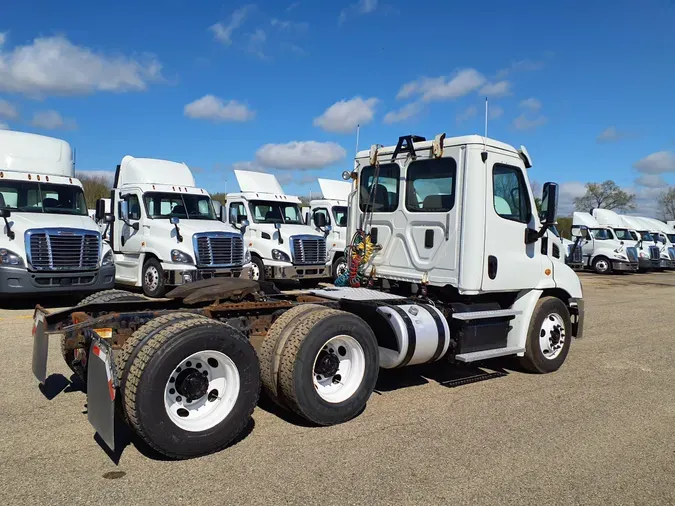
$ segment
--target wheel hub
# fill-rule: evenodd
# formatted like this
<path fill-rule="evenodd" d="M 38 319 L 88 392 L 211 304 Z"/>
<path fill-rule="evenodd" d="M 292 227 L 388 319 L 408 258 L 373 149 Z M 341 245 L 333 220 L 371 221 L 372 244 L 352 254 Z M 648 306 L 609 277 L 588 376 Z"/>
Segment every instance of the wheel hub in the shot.
<path fill-rule="evenodd" d="M 176 379 L 176 391 L 180 394 L 185 397 L 188 402 L 203 397 L 208 392 L 209 380 L 205 375 L 196 369 L 190 368 L 184 370 L 179 373 Z"/>
<path fill-rule="evenodd" d="M 316 362 L 315 369 L 315 373 L 326 377 L 330 377 L 334 376 L 337 372 L 340 365 L 340 361 L 338 357 L 333 353 L 323 351 L 319 356 Z"/>

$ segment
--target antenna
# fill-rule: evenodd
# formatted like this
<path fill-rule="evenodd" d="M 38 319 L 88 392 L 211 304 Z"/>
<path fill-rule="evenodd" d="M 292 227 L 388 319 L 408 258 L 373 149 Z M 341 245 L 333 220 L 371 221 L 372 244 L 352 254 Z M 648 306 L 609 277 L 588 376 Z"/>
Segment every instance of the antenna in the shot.
<path fill-rule="evenodd" d="M 360 126 L 361 125 L 357 124 L 356 135 L 356 149 L 355 154 L 358 154 L 359 142 Z"/>

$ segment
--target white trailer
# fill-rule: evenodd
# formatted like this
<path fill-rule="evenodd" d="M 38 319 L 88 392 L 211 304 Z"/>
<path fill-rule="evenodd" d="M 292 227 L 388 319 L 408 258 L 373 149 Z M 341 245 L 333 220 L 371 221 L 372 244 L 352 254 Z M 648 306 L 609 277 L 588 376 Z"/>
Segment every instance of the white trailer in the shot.
<path fill-rule="evenodd" d="M 329 224 L 332 228 L 326 235 L 328 253 L 328 262 L 330 262 L 333 282 L 347 274 L 347 259 L 345 252 L 347 242 L 348 205 L 348 198 L 353 186 L 348 182 L 340 180 L 333 180 L 317 178 L 322 192 L 322 199 L 313 199 L 307 212 L 306 224 L 314 227 L 316 231 L 320 232 L 326 229 L 317 225 L 317 222 Z M 323 216 L 317 220 L 319 213 Z"/>
<path fill-rule="evenodd" d="M 23 132 L 0 130 L 0 217 L 4 222 L 3 231 L 0 235 L 0 297 L 6 298 L 18 295 L 39 295 L 63 293 L 86 294 L 114 287 L 115 268 L 110 247 L 102 241 L 98 228 L 89 216 L 82 185 L 74 174 L 74 163 L 71 146 L 65 140 Z"/>
<path fill-rule="evenodd" d="M 239 229 L 243 235 L 251 253 L 251 276 L 253 280 L 296 280 L 306 286 L 316 286 L 321 279 L 330 277 L 331 269 L 326 246 L 326 235 L 330 233 L 332 227 L 324 222 L 315 223 L 318 227 L 306 225 L 300 207 L 301 201 L 297 196 L 287 195 L 274 175 L 261 172 L 234 170 L 241 192 L 227 194 L 226 214 L 221 217 Z"/>
<path fill-rule="evenodd" d="M 205 189 L 197 187 L 192 173 L 186 164 L 166 160 L 125 156 L 117 167 L 110 202 L 102 198 L 97 205 L 99 222 L 106 206 L 110 205 L 116 218 L 107 235 L 114 250 L 117 284 L 142 287 L 144 294 L 151 297 L 163 297 L 169 287 L 207 278 L 249 276 L 250 254 L 239 231 L 231 225 L 218 220 L 209 194 Z"/>
<path fill-rule="evenodd" d="M 517 357 L 524 368 L 535 373 L 555 373 L 566 360 L 573 339 L 583 336 L 584 302 L 580 280 L 543 239 L 548 227 L 555 222 L 558 188 L 553 182 L 544 184 L 541 216 L 537 216 L 527 170 L 532 164 L 528 152 L 482 136 L 447 138 L 442 134 L 432 141 L 410 136 L 400 138 L 398 144 L 358 152 L 354 169 L 344 174 L 356 187 L 350 198 L 348 247 L 356 261 L 348 287 L 305 290 L 296 295 L 275 293 L 270 287 L 251 280 L 234 279 L 192 283 L 172 290 L 164 300 L 132 300 L 134 294 L 104 293 L 87 304 L 55 313 L 36 307 L 33 371 L 40 382 L 46 377 L 48 335 L 65 332 L 67 348 L 89 350 L 89 364 L 86 370 L 88 418 L 105 443 L 114 449 L 116 396 L 133 431 L 158 452 L 176 458 L 189 458 L 217 451 L 227 446 L 247 425 L 261 389 L 280 406 L 319 426 L 343 423 L 362 413 L 374 389 L 380 368 L 395 369 L 417 364 L 437 363 L 440 368 L 505 356 Z"/>

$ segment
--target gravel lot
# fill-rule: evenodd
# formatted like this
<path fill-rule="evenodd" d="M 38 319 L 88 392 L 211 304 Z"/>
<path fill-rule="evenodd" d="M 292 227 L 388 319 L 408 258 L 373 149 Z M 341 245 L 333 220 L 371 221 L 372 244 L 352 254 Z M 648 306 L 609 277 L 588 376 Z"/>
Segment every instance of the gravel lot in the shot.
<path fill-rule="evenodd" d="M 0 310 L 0 487 L 4 504 L 277 504 L 533 504 L 675 504 L 675 348 L 672 344 L 674 323 L 675 272 L 642 275 L 597 276 L 583 274 L 587 313 L 585 338 L 573 343 L 566 364 L 556 373 L 537 377 L 511 368 L 511 362 L 486 363 L 485 371 L 500 370 L 506 374 L 485 381 L 455 387 L 450 380 L 464 374 L 479 374 L 478 368 L 454 369 L 442 364 L 381 374 L 377 389 L 362 416 L 344 425 L 313 429 L 263 403 L 255 412 L 249 430 L 238 443 L 220 453 L 195 460 L 175 462 L 159 460 L 141 445 L 128 444 L 119 454 L 108 455 L 98 443 L 86 418 L 85 395 L 72 383 L 55 339 L 50 344 L 49 372 L 58 374 L 43 394 L 31 372 L 31 302 Z M 53 306 L 67 302 L 62 299 L 48 302 Z"/>

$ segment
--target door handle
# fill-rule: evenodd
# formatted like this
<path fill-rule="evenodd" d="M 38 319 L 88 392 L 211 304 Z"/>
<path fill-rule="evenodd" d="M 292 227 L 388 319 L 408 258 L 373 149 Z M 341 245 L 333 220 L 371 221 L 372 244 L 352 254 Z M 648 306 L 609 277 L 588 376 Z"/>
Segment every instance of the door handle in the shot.
<path fill-rule="evenodd" d="M 489 278 L 493 280 L 496 278 L 498 267 L 498 261 L 496 257 L 492 255 L 488 256 L 488 274 Z"/>
<path fill-rule="evenodd" d="M 429 249 L 433 248 L 434 240 L 434 230 L 428 228 L 425 232 L 425 238 L 424 245 L 426 249 Z"/>

